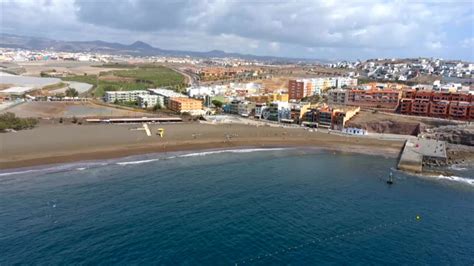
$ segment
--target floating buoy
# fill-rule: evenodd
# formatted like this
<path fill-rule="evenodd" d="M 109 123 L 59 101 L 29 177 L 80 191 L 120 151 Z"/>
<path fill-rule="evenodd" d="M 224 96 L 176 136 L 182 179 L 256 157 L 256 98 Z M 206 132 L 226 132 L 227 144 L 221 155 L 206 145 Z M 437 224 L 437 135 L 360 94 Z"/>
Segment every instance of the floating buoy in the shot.
<path fill-rule="evenodd" d="M 416 220 L 420 220 L 421 218 L 418 214 L 416 217 Z"/>

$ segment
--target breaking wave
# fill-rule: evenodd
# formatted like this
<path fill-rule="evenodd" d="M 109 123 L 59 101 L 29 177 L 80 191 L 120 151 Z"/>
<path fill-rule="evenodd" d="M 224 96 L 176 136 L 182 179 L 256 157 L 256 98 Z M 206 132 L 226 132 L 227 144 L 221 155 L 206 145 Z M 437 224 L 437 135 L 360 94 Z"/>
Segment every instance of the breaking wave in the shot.
<path fill-rule="evenodd" d="M 210 155 L 224 153 L 249 153 L 254 152 L 273 151 L 286 150 L 289 148 L 254 148 L 250 149 L 240 149 L 222 150 L 208 151 L 179 155 L 178 157 L 182 158 L 189 157 L 205 156 Z"/>
<path fill-rule="evenodd" d="M 146 163 L 152 162 L 160 160 L 160 159 L 156 158 L 158 159 L 154 159 L 140 160 L 135 161 L 119 162 L 115 164 L 119 165 L 130 165 Z"/>
<path fill-rule="evenodd" d="M 197 152 L 183 154 L 179 154 L 167 157 L 164 157 L 149 159 L 134 160 L 122 162 L 117 162 L 116 165 L 132 165 L 148 163 L 157 161 L 162 160 L 168 160 L 178 158 L 196 157 L 216 154 L 227 153 L 249 153 L 253 152 L 274 151 L 283 150 L 289 148 L 251 148 L 247 149 L 237 149 L 221 150 L 217 150 Z"/>
<path fill-rule="evenodd" d="M 455 176 L 451 176 L 439 175 L 437 176 L 432 176 L 432 178 L 435 178 L 441 180 L 446 180 L 463 183 L 473 186 L 474 186 L 474 179 L 470 178 Z"/>

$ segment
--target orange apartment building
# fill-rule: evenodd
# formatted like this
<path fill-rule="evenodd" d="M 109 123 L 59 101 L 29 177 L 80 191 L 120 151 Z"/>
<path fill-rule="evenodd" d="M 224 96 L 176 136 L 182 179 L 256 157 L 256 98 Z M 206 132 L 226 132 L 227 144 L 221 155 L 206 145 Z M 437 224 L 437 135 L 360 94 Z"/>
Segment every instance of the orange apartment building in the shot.
<path fill-rule="evenodd" d="M 448 115 L 448 111 L 450 107 L 450 101 L 446 100 L 440 100 L 438 101 L 432 101 L 430 102 L 429 115 L 433 117 L 438 117 L 442 118 L 447 116 Z"/>
<path fill-rule="evenodd" d="M 449 117 L 455 119 L 463 120 L 467 118 L 469 118 L 470 112 L 471 111 L 472 113 L 472 106 L 470 111 L 470 109 L 471 103 L 462 101 L 452 101 L 449 106 Z"/>
<path fill-rule="evenodd" d="M 408 90 L 403 90 L 402 93 L 402 99 L 405 98 L 414 99 L 415 97 L 415 95 L 417 91 L 414 89 L 406 89 Z"/>
<path fill-rule="evenodd" d="M 180 113 L 187 112 L 191 112 L 191 113 L 202 110 L 202 101 L 194 99 L 182 97 L 174 97 L 169 99 L 168 104 L 168 108 L 173 111 Z"/>
<path fill-rule="evenodd" d="M 472 102 L 472 95 L 461 93 L 451 93 L 441 92 L 421 91 L 407 90 L 401 94 L 405 97 L 400 100 L 400 113 L 404 114 L 436 117 L 443 118 L 448 118 L 460 120 L 472 120 L 473 118 L 474 110 Z"/>
<path fill-rule="evenodd" d="M 289 96 L 289 100 L 298 100 L 302 99 L 305 95 L 305 85 L 303 81 L 291 80 L 289 80 L 288 91 Z"/>
<path fill-rule="evenodd" d="M 401 91 L 395 90 L 387 90 L 373 89 L 371 90 L 350 90 L 348 94 L 348 104 L 353 105 L 365 107 L 371 107 L 389 109 L 395 109 L 398 105 L 399 100 L 401 95 Z"/>
<path fill-rule="evenodd" d="M 270 94 L 258 95 L 253 95 L 245 97 L 246 100 L 251 102 L 262 103 L 267 103 L 276 101 L 283 102 L 288 102 L 289 98 L 289 95 L 284 93 L 274 93 Z"/>
<path fill-rule="evenodd" d="M 410 114 L 425 116 L 428 116 L 429 114 L 430 100 L 428 99 L 416 99 L 412 101 L 411 112 Z"/>
<path fill-rule="evenodd" d="M 474 102 L 472 102 L 470 103 L 469 114 L 469 121 L 474 121 Z"/>

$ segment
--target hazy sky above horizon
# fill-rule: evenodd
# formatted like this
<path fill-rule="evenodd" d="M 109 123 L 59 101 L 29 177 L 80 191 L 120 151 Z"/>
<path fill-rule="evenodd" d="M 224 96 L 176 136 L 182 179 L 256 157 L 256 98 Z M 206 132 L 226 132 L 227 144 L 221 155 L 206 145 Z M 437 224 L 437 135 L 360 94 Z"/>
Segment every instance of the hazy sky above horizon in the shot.
<path fill-rule="evenodd" d="M 102 40 L 129 44 L 139 40 L 164 49 L 203 51 L 216 49 L 233 52 L 278 56 L 351 60 L 382 57 L 414 57 L 423 56 L 474 61 L 474 0 L 453 1 L 443 0 L 436 1 L 414 0 L 354 0 L 305 0 L 299 1 L 257 0 L 89 0 L 1 0 L 1 32 L 50 38 L 62 40 Z"/>

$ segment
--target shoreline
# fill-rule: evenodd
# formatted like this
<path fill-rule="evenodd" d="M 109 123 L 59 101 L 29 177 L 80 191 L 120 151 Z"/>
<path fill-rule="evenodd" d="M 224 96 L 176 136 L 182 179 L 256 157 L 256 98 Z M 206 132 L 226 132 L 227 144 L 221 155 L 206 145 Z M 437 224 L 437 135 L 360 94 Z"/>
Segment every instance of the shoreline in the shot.
<path fill-rule="evenodd" d="M 0 169 L 4 170 L 46 165 L 121 158 L 131 156 L 158 153 L 194 151 L 199 150 L 253 148 L 289 148 L 293 147 L 326 149 L 325 150 L 386 156 L 397 157 L 400 152 L 404 142 L 399 140 L 382 140 L 360 137 L 330 135 L 332 134 L 310 132 L 300 129 L 292 129 L 248 126 L 244 125 L 225 125 L 175 124 L 173 125 L 151 125 L 154 132 L 158 126 L 165 128 L 165 137 L 162 139 L 155 135 L 146 138 L 144 132 L 130 130 L 137 125 L 95 125 L 91 126 L 63 125 L 46 126 L 31 130 L 14 133 L 9 133 L 0 137 L 0 142 L 3 146 L 0 158 Z M 230 134 L 236 135 L 229 140 L 223 136 Z"/>
<path fill-rule="evenodd" d="M 160 150 L 161 147 L 152 146 L 144 147 L 126 147 L 107 150 L 102 150 L 80 153 L 76 153 L 65 155 L 53 155 L 44 157 L 6 161 L 0 162 L 0 170 L 12 170 L 44 166 L 46 167 L 59 164 L 82 163 L 106 160 L 116 160 L 123 159 L 134 156 L 143 156 L 155 154 L 163 155 L 169 152 L 173 153 L 178 152 L 213 151 L 252 149 L 252 148 L 259 149 L 289 148 L 317 149 L 329 152 L 336 152 L 380 156 L 392 158 L 397 158 L 399 151 L 396 149 L 378 148 L 370 150 L 365 147 L 355 145 L 339 147 L 333 146 L 305 145 L 297 144 L 275 145 L 271 142 L 258 145 L 249 145 L 246 143 L 235 142 L 231 143 L 212 143 L 185 145 L 179 145 L 169 146 L 164 150 Z"/>

